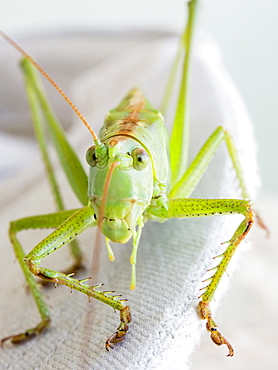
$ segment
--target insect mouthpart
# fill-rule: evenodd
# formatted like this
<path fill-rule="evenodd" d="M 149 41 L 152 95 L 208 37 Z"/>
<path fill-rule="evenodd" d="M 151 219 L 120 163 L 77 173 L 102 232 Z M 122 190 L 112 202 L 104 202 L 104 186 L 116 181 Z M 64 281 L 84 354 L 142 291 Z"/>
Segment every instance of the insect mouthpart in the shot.
<path fill-rule="evenodd" d="M 96 219 L 99 227 L 104 236 L 105 236 L 113 242 L 123 244 L 127 242 L 132 236 L 138 222 L 139 217 L 141 217 L 143 211 L 149 203 L 147 200 L 141 199 L 135 199 L 129 198 L 123 199 L 119 202 L 112 199 L 107 199 L 103 214 L 101 211 L 102 199 L 103 198 L 93 197 L 90 199 L 93 208 L 96 215 Z"/>
<path fill-rule="evenodd" d="M 127 242 L 131 238 L 132 234 L 131 230 L 135 227 L 133 218 L 131 214 L 133 215 L 133 209 L 136 202 L 131 199 L 123 199 L 119 202 L 110 199 L 106 200 L 105 207 L 103 207 L 103 199 L 96 197 L 91 197 L 91 203 L 93 208 L 96 215 L 96 219 L 99 227 L 104 236 L 105 236 L 113 242 L 122 244 Z"/>
<path fill-rule="evenodd" d="M 123 219 L 113 219 L 103 218 L 99 226 L 103 234 L 113 242 L 124 244 L 125 243 L 129 240 L 132 234 L 131 233 L 130 228 L 127 222 Z"/>

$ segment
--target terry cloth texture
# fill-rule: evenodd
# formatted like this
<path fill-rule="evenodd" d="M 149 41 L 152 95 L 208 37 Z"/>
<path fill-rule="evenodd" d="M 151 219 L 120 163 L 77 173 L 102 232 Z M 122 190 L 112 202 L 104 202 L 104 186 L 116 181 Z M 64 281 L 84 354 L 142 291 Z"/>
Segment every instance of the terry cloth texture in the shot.
<path fill-rule="evenodd" d="M 226 245 L 221 243 L 230 239 L 243 216 L 221 216 L 208 218 L 171 220 L 164 223 L 149 222 L 144 226 L 138 252 L 137 271 L 137 287 L 135 291 L 129 291 L 131 268 L 129 260 L 132 244 L 112 246 L 117 258 L 112 264 L 108 259 L 105 247 L 102 241 L 97 273 L 90 270 L 94 246 L 94 230 L 85 231 L 79 239 L 86 256 L 88 268 L 79 278 L 93 276 L 93 281 L 105 283 L 104 290 L 114 290 L 128 299 L 132 312 L 132 322 L 125 341 L 109 352 L 104 349 L 104 342 L 118 326 L 120 316 L 109 307 L 70 290 L 65 287 L 50 288 L 44 292 L 52 313 L 52 325 L 44 334 L 20 346 L 5 345 L 0 354 L 0 369 L 7 369 L 172 369 L 186 369 L 192 352 L 205 328 L 205 322 L 198 319 L 195 309 L 207 270 L 216 265 L 217 261 L 211 258 L 222 253 Z M 87 32 L 82 31 L 77 33 L 67 32 L 23 39 L 21 43 L 51 74 L 69 94 L 95 130 L 99 129 L 108 110 L 117 105 L 130 88 L 137 86 L 143 89 L 149 100 L 158 107 L 162 96 L 169 70 L 177 45 L 177 35 L 152 32 Z M 1 81 L 6 81 L 7 90 L 4 95 L 9 97 L 9 102 L 3 112 L 8 127 L 19 135 L 22 131 L 21 145 L 17 145 L 18 137 L 2 136 L 2 151 L 8 139 L 17 144 L 9 152 L 10 163 L 8 175 L 7 168 L 1 168 L 4 178 L 1 187 L 1 255 L 0 263 L 1 279 L 0 291 L 1 299 L 0 333 L 2 337 L 25 330 L 38 322 L 39 318 L 31 296 L 26 289 L 22 274 L 13 254 L 7 235 L 8 221 L 29 215 L 52 212 L 54 208 L 37 150 L 26 136 L 27 109 L 15 94 L 18 90 L 15 85 L 8 84 L 12 63 L 7 57 L 2 59 L 7 63 L 1 70 Z M 195 156 L 201 146 L 217 126 L 221 125 L 230 130 L 234 138 L 250 192 L 253 197 L 257 181 L 254 142 L 249 118 L 237 90 L 223 66 L 218 49 L 210 38 L 198 33 L 193 54 L 191 88 L 190 119 L 190 161 Z M 226 147 L 222 144 L 192 197 L 197 198 L 241 198 L 239 187 Z M 74 117 L 74 124 L 68 128 L 68 135 L 74 146 L 83 158 L 87 148 L 92 145 L 89 133 L 55 92 L 50 88 L 54 103 L 63 122 L 69 124 L 70 117 Z M 48 257 L 43 266 L 60 269 L 71 264 L 69 254 L 66 247 Z M 27 231 L 20 236 L 26 250 L 30 250 L 43 236 L 38 231 Z M 78 206 L 62 175 L 60 181 L 66 193 L 66 201 L 69 208 Z M 225 276 L 212 303 L 213 312 L 227 286 L 229 276 Z M 167 128 L 171 127 L 172 117 L 170 113 L 166 118 Z M 246 248 L 246 243 L 242 243 L 239 249 Z M 1 53 L 8 53 L 6 46 Z M 44 53 L 48 55 L 48 60 L 44 60 Z M 231 276 L 232 266 L 228 269 Z"/>

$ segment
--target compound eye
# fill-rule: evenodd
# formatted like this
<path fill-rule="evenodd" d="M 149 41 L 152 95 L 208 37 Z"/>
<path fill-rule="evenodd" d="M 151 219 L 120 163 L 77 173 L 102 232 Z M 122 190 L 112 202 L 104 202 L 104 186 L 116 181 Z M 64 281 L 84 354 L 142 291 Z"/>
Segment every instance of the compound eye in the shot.
<path fill-rule="evenodd" d="M 89 166 L 93 167 L 96 166 L 97 160 L 96 154 L 96 150 L 95 146 L 92 146 L 87 150 L 86 155 L 86 160 L 89 165 Z"/>
<path fill-rule="evenodd" d="M 133 166 L 136 170 L 140 171 L 146 168 L 149 162 L 149 156 L 147 152 L 142 148 L 136 148 L 132 151 L 131 155 L 133 159 Z"/>

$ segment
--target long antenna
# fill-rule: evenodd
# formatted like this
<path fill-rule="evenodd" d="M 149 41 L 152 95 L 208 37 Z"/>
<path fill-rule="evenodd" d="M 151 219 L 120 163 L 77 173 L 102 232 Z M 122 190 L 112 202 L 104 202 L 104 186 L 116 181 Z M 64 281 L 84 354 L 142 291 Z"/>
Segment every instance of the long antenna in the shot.
<path fill-rule="evenodd" d="M 78 109 L 73 103 L 70 99 L 59 86 L 47 73 L 31 56 L 27 53 L 14 41 L 2 31 L 0 29 L 0 35 L 12 46 L 18 51 L 22 54 L 23 57 L 29 60 L 32 64 L 53 86 L 62 96 L 67 102 L 79 117 L 90 132 L 93 138 L 96 145 L 100 145 L 100 142 L 98 137 L 85 118 Z"/>

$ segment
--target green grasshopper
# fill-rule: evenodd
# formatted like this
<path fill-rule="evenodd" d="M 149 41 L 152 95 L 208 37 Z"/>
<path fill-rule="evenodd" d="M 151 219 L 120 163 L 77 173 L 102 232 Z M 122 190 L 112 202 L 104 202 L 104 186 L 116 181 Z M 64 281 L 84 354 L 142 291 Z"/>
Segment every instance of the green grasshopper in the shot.
<path fill-rule="evenodd" d="M 244 215 L 243 219 L 231 238 L 221 260 L 199 299 L 198 310 L 200 318 L 206 320 L 206 326 L 211 335 L 211 339 L 218 345 L 225 344 L 228 348 L 228 356 L 233 356 L 234 350 L 226 338 L 220 333 L 211 313 L 210 304 L 219 283 L 237 247 L 250 231 L 255 219 L 255 213 L 252 205 L 234 143 L 229 132 L 222 127 L 218 127 L 206 141 L 195 158 L 187 168 L 185 167 L 187 150 L 185 143 L 188 135 L 187 112 L 189 69 L 197 0 L 191 0 L 188 4 L 188 22 L 182 37 L 181 48 L 184 53 L 181 82 L 172 134 L 170 142 L 164 124 L 162 114 L 154 108 L 139 89 L 132 89 L 116 108 L 109 111 L 98 137 L 78 110 L 60 88 L 34 60 L 2 32 L 3 37 L 26 57 L 22 62 L 29 101 L 40 145 L 59 212 L 47 215 L 28 217 L 11 222 L 9 233 L 10 239 L 41 316 L 41 322 L 36 326 L 22 333 L 3 338 L 1 342 L 21 343 L 42 333 L 50 324 L 50 314 L 34 276 L 56 284 L 61 284 L 81 292 L 110 306 L 120 314 L 120 324 L 113 334 L 105 342 L 107 351 L 125 338 L 131 318 L 130 309 L 125 300 L 110 291 L 103 291 L 100 285 L 91 286 L 85 283 L 88 279 L 77 279 L 72 276 L 83 264 L 82 255 L 75 238 L 90 226 L 96 226 L 105 237 L 109 258 L 115 259 L 109 242 L 125 243 L 132 238 L 133 247 L 130 259 L 132 267 L 130 288 L 134 289 L 136 285 L 136 259 L 142 229 L 147 220 L 165 221 L 172 218 L 182 218 L 237 214 Z M 46 77 L 68 102 L 82 120 L 92 136 L 94 144 L 87 150 L 86 159 L 90 167 L 88 179 L 78 159 L 53 116 L 36 76 L 34 67 Z M 218 147 L 223 141 L 226 145 L 240 185 L 243 199 L 194 199 L 189 197 L 201 179 Z M 42 111 L 49 126 L 50 135 L 58 153 L 62 166 L 76 195 L 84 207 L 65 211 L 50 163 L 44 136 L 40 124 Z M 75 262 L 71 270 L 63 273 L 47 268 L 40 267 L 41 261 L 50 254 L 69 242 Z M 26 256 L 17 237 L 18 232 L 33 228 L 54 228 L 55 230 L 32 249 Z M 264 227 L 263 223 L 259 220 L 260 226 Z"/>

